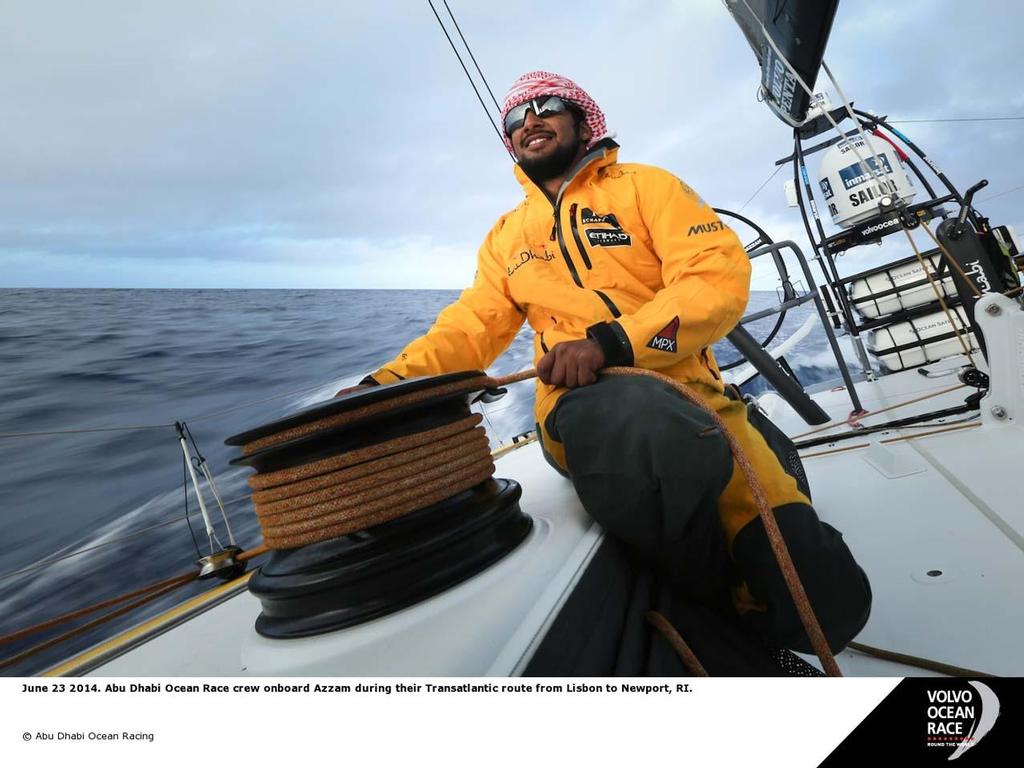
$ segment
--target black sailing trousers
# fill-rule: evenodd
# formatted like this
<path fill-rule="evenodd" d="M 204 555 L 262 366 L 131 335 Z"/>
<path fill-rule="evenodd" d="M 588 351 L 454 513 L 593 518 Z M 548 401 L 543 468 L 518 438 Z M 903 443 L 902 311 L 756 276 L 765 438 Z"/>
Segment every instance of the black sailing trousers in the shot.
<path fill-rule="evenodd" d="M 594 385 L 577 388 L 563 395 L 545 425 L 551 437 L 563 444 L 570 477 L 586 510 L 607 530 L 659 573 L 676 592 L 731 614 L 769 645 L 805 652 L 812 650 L 767 539 L 744 477 L 734 462 L 728 444 L 709 415 L 662 382 L 643 376 L 604 376 Z M 838 652 L 867 622 L 871 600 L 870 584 L 837 530 L 819 520 L 808 500 L 747 416 L 746 406 L 706 387 L 699 392 L 708 399 L 751 460 L 767 494 L 802 581 L 831 648 Z"/>

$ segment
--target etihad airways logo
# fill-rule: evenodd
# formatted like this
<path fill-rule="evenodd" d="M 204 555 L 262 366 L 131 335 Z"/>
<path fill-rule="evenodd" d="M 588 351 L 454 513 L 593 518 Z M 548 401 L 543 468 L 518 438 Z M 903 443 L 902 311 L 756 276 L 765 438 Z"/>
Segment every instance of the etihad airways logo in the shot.
<path fill-rule="evenodd" d="M 1000 702 L 993 690 L 982 682 L 968 681 L 969 688 L 941 688 L 927 690 L 926 731 L 926 747 L 956 747 L 946 760 L 956 760 L 980 742 L 992 729 L 1000 713 Z"/>
<path fill-rule="evenodd" d="M 586 230 L 587 238 L 591 246 L 609 247 L 618 246 L 627 246 L 631 245 L 631 238 L 629 234 L 619 230 L 595 229 Z"/>

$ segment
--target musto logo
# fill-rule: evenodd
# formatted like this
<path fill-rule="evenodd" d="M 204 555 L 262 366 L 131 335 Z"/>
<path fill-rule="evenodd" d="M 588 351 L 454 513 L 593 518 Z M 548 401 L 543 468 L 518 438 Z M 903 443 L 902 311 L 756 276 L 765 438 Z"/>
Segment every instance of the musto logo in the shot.
<path fill-rule="evenodd" d="M 995 693 L 985 684 L 969 680 L 969 687 L 954 689 L 927 689 L 926 734 L 926 747 L 956 748 L 947 759 L 954 760 L 976 745 L 993 728 L 1000 711 L 1000 703 Z"/>

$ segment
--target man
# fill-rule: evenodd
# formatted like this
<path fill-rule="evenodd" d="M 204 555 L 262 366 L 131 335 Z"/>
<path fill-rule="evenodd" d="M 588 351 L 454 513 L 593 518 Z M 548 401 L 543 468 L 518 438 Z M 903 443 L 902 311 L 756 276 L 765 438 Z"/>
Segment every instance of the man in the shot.
<path fill-rule="evenodd" d="M 571 478 L 587 512 L 672 583 L 673 589 L 738 615 L 772 645 L 806 651 L 811 649 L 769 546 L 749 488 L 710 416 L 661 382 L 642 376 L 597 377 L 605 366 L 633 366 L 658 371 L 687 384 L 710 402 L 740 443 L 764 486 L 823 629 L 834 650 L 844 646 L 866 622 L 870 603 L 869 585 L 836 530 L 818 521 L 809 500 L 749 422 L 744 404 L 726 395 L 710 346 L 736 326 L 748 300 L 750 263 L 738 239 L 688 186 L 663 169 L 617 162 L 617 144 L 607 136 L 604 115 L 588 94 L 570 80 L 549 72 L 529 72 L 514 82 L 501 109 L 507 145 L 517 159 L 515 172 L 526 198 L 491 229 L 480 251 L 474 284 L 438 316 L 432 329 L 363 381 L 383 385 L 408 377 L 488 367 L 510 344 L 525 319 L 534 328 L 538 377 L 535 409 L 546 456 Z"/>

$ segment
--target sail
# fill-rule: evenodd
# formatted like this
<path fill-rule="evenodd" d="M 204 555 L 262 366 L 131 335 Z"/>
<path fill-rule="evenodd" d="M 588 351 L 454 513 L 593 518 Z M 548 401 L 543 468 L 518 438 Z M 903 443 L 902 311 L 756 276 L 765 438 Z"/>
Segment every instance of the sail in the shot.
<path fill-rule="evenodd" d="M 821 63 L 839 0 L 723 0 L 753 49 L 762 71 L 762 84 L 766 101 L 778 116 L 792 126 L 798 126 L 805 120 L 810 100 L 790 70 L 765 38 L 766 31 L 779 51 L 808 85 L 813 88 Z"/>

